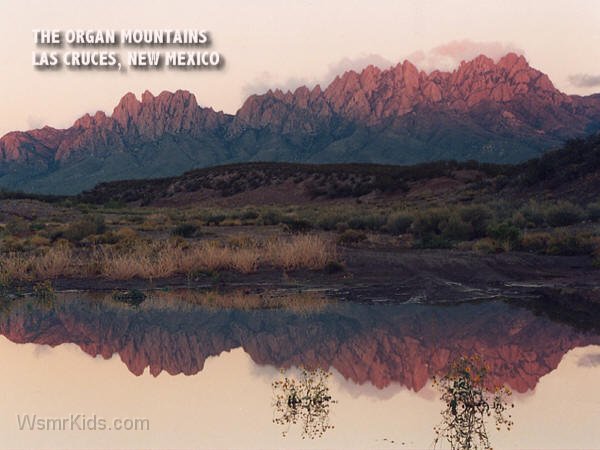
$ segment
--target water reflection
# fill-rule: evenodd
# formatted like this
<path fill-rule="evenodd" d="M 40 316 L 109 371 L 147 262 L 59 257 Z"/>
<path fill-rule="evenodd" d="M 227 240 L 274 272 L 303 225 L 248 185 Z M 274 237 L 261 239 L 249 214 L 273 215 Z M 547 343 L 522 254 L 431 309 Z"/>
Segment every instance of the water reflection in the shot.
<path fill-rule="evenodd" d="M 321 369 L 311 370 L 302 367 L 300 375 L 287 375 L 282 370 L 282 377 L 272 383 L 274 395 L 274 417 L 273 422 L 284 427 L 282 434 L 284 438 L 290 430 L 290 426 L 300 424 L 302 438 L 320 438 L 328 430 L 334 428 L 330 421 L 330 407 L 337 402 L 332 398 L 328 384 L 331 373 Z"/>
<path fill-rule="evenodd" d="M 60 295 L 49 305 L 31 297 L 0 301 L 0 333 L 14 342 L 56 345 L 73 342 L 90 355 L 109 358 L 117 354 L 133 374 L 140 375 L 147 369 L 155 376 L 162 372 L 191 375 L 202 370 L 207 358 L 240 347 L 257 363 L 281 368 L 300 367 L 329 369 L 334 368 L 346 378 L 358 384 L 368 382 L 381 389 L 395 382 L 419 392 L 433 376 L 445 374 L 451 362 L 462 355 L 478 354 L 490 365 L 488 379 L 491 384 L 508 385 L 519 393 L 532 389 L 541 377 L 555 369 L 564 354 L 572 348 L 600 343 L 600 337 L 594 333 L 585 332 L 522 308 L 500 302 L 443 306 L 411 304 L 385 305 L 333 302 L 313 293 L 296 298 L 290 294 L 281 296 L 272 293 L 202 294 L 192 291 L 175 291 L 167 293 L 153 293 L 137 307 L 115 301 L 110 294 L 70 293 Z"/>

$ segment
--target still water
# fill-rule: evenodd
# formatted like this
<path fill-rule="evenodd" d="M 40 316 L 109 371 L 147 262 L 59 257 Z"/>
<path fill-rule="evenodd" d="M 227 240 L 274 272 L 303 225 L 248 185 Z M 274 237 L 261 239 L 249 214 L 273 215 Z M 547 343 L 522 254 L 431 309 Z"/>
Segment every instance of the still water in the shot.
<path fill-rule="evenodd" d="M 583 327 L 522 303 L 494 301 L 448 305 L 355 303 L 339 301 L 318 294 L 260 293 L 209 294 L 178 290 L 154 293 L 137 307 L 116 301 L 108 294 L 65 293 L 52 300 L 22 298 L 0 301 L 0 383 L 0 448 L 432 448 L 444 405 L 431 377 L 441 377 L 458 357 L 476 355 L 488 365 L 487 383 L 511 387 L 512 430 L 496 431 L 493 422 L 488 423 L 489 437 L 494 448 L 600 448 L 600 335 L 596 328 Z M 302 417 L 294 424 L 273 422 L 281 415 L 275 406 L 278 382 L 287 379 L 303 382 L 302 367 L 310 374 L 321 373 L 329 407 L 319 420 L 328 425 L 321 436 L 304 434 Z M 117 430 L 117 425 L 135 427 L 139 429 Z M 449 444 L 440 441 L 436 448 L 450 448 Z M 50 429 L 39 429 L 40 422 Z"/>

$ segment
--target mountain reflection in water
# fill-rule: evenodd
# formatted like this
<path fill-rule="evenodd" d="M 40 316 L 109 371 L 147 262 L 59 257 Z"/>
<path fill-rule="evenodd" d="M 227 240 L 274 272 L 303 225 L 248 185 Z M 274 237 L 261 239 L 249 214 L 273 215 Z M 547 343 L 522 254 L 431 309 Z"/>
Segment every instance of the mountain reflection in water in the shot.
<path fill-rule="evenodd" d="M 328 301 L 317 294 L 285 297 L 281 302 L 261 295 L 244 306 L 242 300 L 224 295 L 215 299 L 184 291 L 152 293 L 138 308 L 119 303 L 106 294 L 78 293 L 62 293 L 53 302 L 43 302 L 30 298 L 3 300 L 0 305 L 0 333 L 15 343 L 33 343 L 53 346 L 73 342 L 89 355 L 109 358 L 117 353 L 133 375 L 141 375 L 147 367 L 154 376 L 162 372 L 191 375 L 202 371 L 207 358 L 240 347 L 258 364 L 280 368 L 297 367 L 335 369 L 346 378 L 358 384 L 370 383 L 381 389 L 395 382 L 419 392 L 433 376 L 445 373 L 450 363 L 462 355 L 479 355 L 489 366 L 489 383 L 495 385 L 506 384 L 519 393 L 535 387 L 541 377 L 555 369 L 565 353 L 576 347 L 600 343 L 600 336 L 574 328 L 501 301 L 447 306 L 413 304 L 385 305 Z"/>

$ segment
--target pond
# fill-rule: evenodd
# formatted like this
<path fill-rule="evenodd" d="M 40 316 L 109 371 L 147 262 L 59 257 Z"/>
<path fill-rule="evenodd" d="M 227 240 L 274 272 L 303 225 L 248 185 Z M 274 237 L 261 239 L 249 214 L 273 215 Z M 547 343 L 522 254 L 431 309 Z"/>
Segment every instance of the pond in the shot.
<path fill-rule="evenodd" d="M 446 405 L 440 398 L 443 391 L 431 381 L 443 378 L 460 358 L 476 358 L 485 369 L 485 386 L 506 386 L 512 393 L 504 400 L 513 425 L 496 430 L 493 417 L 485 418 L 487 436 L 493 448 L 600 448 L 600 332 L 542 311 L 529 302 L 501 300 L 443 304 L 344 301 L 333 293 L 276 291 L 205 292 L 178 289 L 152 292 L 138 306 L 115 300 L 110 293 L 67 292 L 50 299 L 23 297 L 0 300 L 0 354 L 2 358 L 0 409 L 0 447 L 13 448 L 432 448 Z M 443 437 L 435 448 L 452 448 Z"/>

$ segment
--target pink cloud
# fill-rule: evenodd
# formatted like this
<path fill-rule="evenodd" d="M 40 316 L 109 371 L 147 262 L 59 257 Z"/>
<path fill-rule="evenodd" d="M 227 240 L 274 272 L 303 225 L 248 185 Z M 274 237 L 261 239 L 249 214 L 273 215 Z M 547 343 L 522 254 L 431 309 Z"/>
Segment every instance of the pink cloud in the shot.
<path fill-rule="evenodd" d="M 492 41 L 487 41 L 481 42 L 466 39 L 462 40 L 455 40 L 438 46 L 426 52 L 422 51 L 414 52 L 406 58 L 422 69 L 428 71 L 437 70 L 451 70 L 458 66 L 462 60 L 468 61 L 482 54 L 483 54 L 497 61 L 500 58 L 508 53 L 513 52 L 519 54 L 524 54 L 524 51 L 511 43 Z"/>

